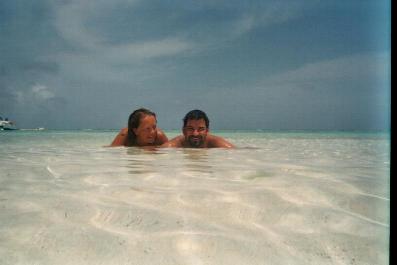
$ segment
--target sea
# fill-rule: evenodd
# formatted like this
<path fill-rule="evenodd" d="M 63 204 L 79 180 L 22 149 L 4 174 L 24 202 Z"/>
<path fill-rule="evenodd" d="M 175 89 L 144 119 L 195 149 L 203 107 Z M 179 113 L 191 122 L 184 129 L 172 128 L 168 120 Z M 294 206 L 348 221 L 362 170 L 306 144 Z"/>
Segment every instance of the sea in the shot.
<path fill-rule="evenodd" d="M 235 145 L 235 149 L 206 149 L 107 147 L 119 131 L 114 130 L 38 131 L 0 131 L 0 264 L 162 264 L 166 265 L 207 264 L 221 265 L 280 264 L 389 264 L 390 214 L 390 132 L 249 131 L 214 131 L 213 134 L 222 136 Z M 165 131 L 169 138 L 179 135 L 179 131 Z"/>

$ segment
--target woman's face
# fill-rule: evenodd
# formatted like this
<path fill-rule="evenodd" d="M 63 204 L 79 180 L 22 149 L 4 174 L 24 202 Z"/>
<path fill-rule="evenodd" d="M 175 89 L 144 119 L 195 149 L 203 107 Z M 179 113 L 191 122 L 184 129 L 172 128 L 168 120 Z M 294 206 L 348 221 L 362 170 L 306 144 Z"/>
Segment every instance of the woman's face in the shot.
<path fill-rule="evenodd" d="M 139 146 L 150 145 L 154 143 L 156 139 L 157 133 L 157 122 L 155 117 L 151 115 L 143 115 L 140 120 L 140 123 L 138 127 L 133 129 L 136 136 L 136 141 Z"/>

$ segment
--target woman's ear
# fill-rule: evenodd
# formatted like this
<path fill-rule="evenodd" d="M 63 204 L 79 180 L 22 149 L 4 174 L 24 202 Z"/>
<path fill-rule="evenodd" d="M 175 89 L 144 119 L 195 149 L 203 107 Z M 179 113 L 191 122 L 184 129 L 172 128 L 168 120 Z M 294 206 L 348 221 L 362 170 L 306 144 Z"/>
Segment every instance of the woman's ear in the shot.
<path fill-rule="evenodd" d="M 135 135 L 137 135 L 137 128 L 134 128 L 132 129 Z"/>

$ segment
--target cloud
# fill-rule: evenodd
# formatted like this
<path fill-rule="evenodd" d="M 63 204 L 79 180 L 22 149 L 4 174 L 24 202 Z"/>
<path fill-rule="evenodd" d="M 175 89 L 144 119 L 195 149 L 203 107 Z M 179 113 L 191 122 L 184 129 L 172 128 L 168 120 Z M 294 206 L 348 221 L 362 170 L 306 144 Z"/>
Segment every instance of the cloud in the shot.
<path fill-rule="evenodd" d="M 222 1 L 218 2 L 206 1 L 198 3 L 190 1 L 156 1 L 152 2 L 136 1 L 120 1 L 95 1 L 95 5 L 88 1 L 68 1 L 64 4 L 54 4 L 53 8 L 55 12 L 55 24 L 60 36 L 77 49 L 82 49 L 88 52 L 108 53 L 115 49 L 124 48 L 127 56 L 132 54 L 140 58 L 148 58 L 160 56 L 164 54 L 176 55 L 186 50 L 186 46 L 193 47 L 198 50 L 204 50 L 208 47 L 212 47 L 237 38 L 256 27 L 264 27 L 294 19 L 303 15 L 308 6 L 312 6 L 317 1 L 310 1 L 304 5 L 295 1 L 280 2 L 276 1 L 259 2 L 250 4 L 233 1 Z M 133 53 L 128 47 L 135 48 Z M 142 55 L 138 54 L 142 50 Z"/>
<path fill-rule="evenodd" d="M 52 8 L 55 15 L 55 26 L 61 37 L 69 43 L 73 47 L 79 49 L 84 49 L 88 50 L 95 49 L 101 46 L 105 39 L 103 38 L 93 30 L 88 27 L 89 21 L 95 17 L 112 10 L 112 7 L 121 3 L 130 5 L 138 1 L 130 1 L 126 0 L 122 1 L 115 0 L 110 2 L 101 0 L 93 2 L 84 0 L 83 1 L 69 0 L 71 1 L 57 2 L 52 2 Z"/>
<path fill-rule="evenodd" d="M 387 81 L 390 77 L 390 53 L 381 53 L 379 54 L 365 54 L 351 55 L 343 57 L 335 58 L 328 60 L 308 63 L 297 68 L 290 70 L 268 77 L 263 82 L 263 86 L 270 86 L 282 88 L 293 87 L 306 87 L 311 88 L 316 87 L 320 89 L 336 82 L 344 81 L 349 83 L 360 84 L 369 80 L 382 80 Z"/>
<path fill-rule="evenodd" d="M 167 38 L 169 39 L 164 39 L 139 43 L 134 43 L 126 44 L 110 47 L 107 52 L 106 57 L 108 61 L 119 62 L 131 61 L 148 58 L 153 58 L 165 56 L 171 56 L 177 54 L 179 54 L 192 48 L 193 46 L 187 42 L 176 38 Z"/>
<path fill-rule="evenodd" d="M 376 92 L 376 83 L 387 82 L 386 72 L 390 72 L 389 55 L 366 54 L 350 55 L 352 51 L 358 53 L 368 50 L 362 35 L 349 42 L 343 38 L 330 44 L 324 36 L 329 23 L 312 26 L 313 21 L 320 23 L 342 18 L 340 27 L 332 27 L 334 35 L 343 36 L 364 31 L 353 23 L 349 29 L 344 24 L 364 9 L 357 10 L 355 3 L 335 9 L 332 3 L 327 10 L 320 1 L 244 1 L 236 0 L 214 1 L 174 0 L 170 1 L 116 0 L 66 0 L 25 2 L 16 0 L 3 2 L 4 11 L 0 19 L 0 62 L 0 111 L 13 111 L 18 114 L 17 120 L 34 123 L 34 118 L 53 115 L 48 120 L 48 128 L 52 124 L 57 127 L 102 126 L 117 127 L 115 120 L 123 119 L 132 106 L 146 106 L 159 109 L 168 117 L 170 124 L 186 110 L 196 105 L 214 113 L 222 122 L 236 119 L 229 127 L 244 127 L 293 127 L 303 120 L 317 120 L 320 127 L 336 117 L 347 117 L 349 113 L 355 111 L 366 117 L 375 103 L 367 103 L 379 93 L 386 93 L 384 87 Z M 317 49 L 301 45 L 303 40 L 313 40 Z M 311 58 L 332 58 L 330 59 L 302 64 Z M 58 119 L 58 115 L 67 116 L 67 119 Z"/>
<path fill-rule="evenodd" d="M 293 69 L 259 79 L 257 83 L 251 86 L 218 87 L 205 94 L 201 94 L 197 91 L 184 96 L 185 100 L 191 104 L 198 100 L 212 116 L 217 128 L 234 128 L 229 124 L 238 124 L 243 127 L 250 128 L 294 129 L 323 129 L 336 130 L 341 129 L 352 130 L 387 129 L 390 110 L 390 53 L 369 53 L 339 57 L 305 64 Z"/>
<path fill-rule="evenodd" d="M 61 99 L 55 95 L 54 90 L 42 84 L 33 84 L 29 89 L 24 88 L 16 89 L 12 90 L 8 96 L 14 99 L 14 105 L 20 107 L 24 107 L 38 105 L 44 105 L 55 100 L 55 101 Z"/>
<path fill-rule="evenodd" d="M 124 84 L 142 82 L 154 76 L 163 76 L 178 69 L 169 64 L 165 67 L 160 68 L 159 63 L 163 63 L 169 60 L 188 56 L 194 58 L 225 45 L 258 27 L 267 27 L 276 23 L 281 23 L 302 16 L 308 5 L 298 4 L 293 1 L 279 3 L 278 1 L 250 3 L 242 3 L 238 1 L 166 1 L 156 1 L 152 2 L 119 0 L 115 1 L 84 1 L 71 0 L 54 2 L 51 4 L 54 15 L 53 23 L 58 35 L 64 42 L 64 48 L 50 58 L 57 61 L 61 74 L 69 79 L 87 84 L 100 82 Z"/>
<path fill-rule="evenodd" d="M 5 87 L 5 85 L 1 83 L 1 79 L 0 82 L 0 115 L 8 115 L 15 107 L 15 103 L 17 102 L 17 98 L 15 94 L 11 91 Z"/>
<path fill-rule="evenodd" d="M 56 13 L 56 27 L 60 35 L 73 46 L 77 49 L 74 53 L 81 54 L 81 53 L 90 54 L 104 58 L 104 60 L 113 62 L 119 60 L 123 61 L 127 60 L 134 61 L 132 60 L 148 59 L 157 57 L 177 54 L 184 51 L 190 47 L 189 43 L 176 36 L 169 36 L 165 37 L 157 36 L 153 36 L 152 40 L 144 40 L 137 38 L 120 43 L 114 44 L 112 39 L 107 38 L 110 33 L 89 25 L 99 17 L 105 17 L 109 16 L 115 19 L 111 23 L 120 26 L 118 29 L 121 33 L 128 35 L 129 28 L 138 27 L 132 23 L 127 28 L 117 23 L 117 8 L 115 11 L 115 6 L 119 6 L 133 10 L 136 1 L 118 1 L 114 2 L 110 5 L 108 1 L 97 1 L 94 6 L 88 1 L 73 1 L 66 4 L 53 7 Z M 145 21 L 141 21 L 144 27 Z"/>
<path fill-rule="evenodd" d="M 141 82 L 151 76 L 156 75 L 160 76 L 170 71 L 171 67 L 157 71 L 158 66 L 150 60 L 176 56 L 190 52 L 195 48 L 195 44 L 185 39 L 176 32 L 172 32 L 168 35 L 163 35 L 161 26 L 148 38 L 133 33 L 147 31 L 151 28 L 150 21 L 160 19 L 152 18 L 150 12 L 139 12 L 139 8 L 144 10 L 146 5 L 139 1 L 119 1 L 96 1 L 94 5 L 89 1 L 68 1 L 64 3 L 54 3 L 52 7 L 55 15 L 54 23 L 59 35 L 65 42 L 68 48 L 60 51 L 53 57 L 59 64 L 60 71 L 67 79 L 88 85 L 97 85 L 102 82 L 124 85 Z M 133 36 L 128 38 L 125 36 Z"/>
<path fill-rule="evenodd" d="M 35 84 L 31 89 L 32 92 L 35 97 L 41 100 L 46 100 L 54 98 L 55 96 L 54 92 L 50 90 L 47 86 L 38 84 Z"/>
<path fill-rule="evenodd" d="M 298 18 L 304 15 L 306 9 L 317 4 L 317 1 L 313 1 L 305 3 L 305 5 L 296 1 L 284 1 L 282 2 L 278 1 L 274 2 L 273 1 L 269 2 L 263 3 L 259 6 L 261 7 L 255 6 L 251 7 L 247 10 L 243 10 L 239 18 L 234 22 L 234 27 L 235 36 L 239 36 L 253 29 L 258 27 L 265 28 L 273 25 L 287 22 Z"/>

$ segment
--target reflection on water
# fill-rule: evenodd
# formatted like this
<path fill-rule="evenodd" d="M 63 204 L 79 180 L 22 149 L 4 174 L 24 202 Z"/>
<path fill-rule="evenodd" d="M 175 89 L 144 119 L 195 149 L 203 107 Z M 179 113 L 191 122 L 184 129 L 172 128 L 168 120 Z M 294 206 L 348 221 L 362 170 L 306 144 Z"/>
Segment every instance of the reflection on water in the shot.
<path fill-rule="evenodd" d="M 128 155 L 133 155 L 131 156 L 146 154 L 152 155 L 153 154 L 161 154 L 161 151 L 162 149 L 150 146 L 146 147 L 130 147 L 126 148 L 127 154 Z"/>
<path fill-rule="evenodd" d="M 137 147 L 128 147 L 126 154 L 128 155 L 127 159 L 128 163 L 124 166 L 130 169 L 128 172 L 133 175 L 137 175 L 144 174 L 142 175 L 153 173 L 155 172 L 158 165 L 157 160 L 155 155 L 161 154 L 161 152 L 158 148 L 154 147 L 143 147 L 145 148 Z"/>
<path fill-rule="evenodd" d="M 183 163 L 185 167 L 188 172 L 209 174 L 210 176 L 213 171 L 213 167 L 211 165 L 209 153 L 211 151 L 207 149 L 182 149 L 183 159 Z"/>
<path fill-rule="evenodd" d="M 183 172 L 189 175 L 199 177 L 200 173 L 208 176 L 213 173 L 213 164 L 217 164 L 216 160 L 220 158 L 217 155 L 211 154 L 211 150 L 207 149 L 199 149 L 177 148 L 179 149 L 147 147 L 149 148 L 130 147 L 126 149 L 128 163 L 124 166 L 129 169 L 129 173 L 137 176 L 141 175 L 154 174 L 156 173 L 160 175 L 167 171 L 174 171 L 174 173 Z"/>

